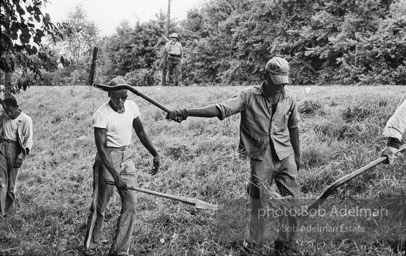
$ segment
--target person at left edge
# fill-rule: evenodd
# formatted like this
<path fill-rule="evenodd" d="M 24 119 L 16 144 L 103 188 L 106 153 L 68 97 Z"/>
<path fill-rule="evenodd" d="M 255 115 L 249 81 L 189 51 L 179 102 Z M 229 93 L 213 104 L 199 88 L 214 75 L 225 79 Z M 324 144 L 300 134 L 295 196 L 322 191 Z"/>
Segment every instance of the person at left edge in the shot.
<path fill-rule="evenodd" d="M 129 147 L 131 143 L 132 129 L 134 129 L 143 146 L 150 152 L 153 157 L 153 168 L 149 173 L 155 175 L 158 171 L 160 164 L 160 158 L 148 135 L 144 130 L 140 117 L 140 112 L 135 102 L 131 100 L 127 100 L 127 89 L 109 91 L 110 100 L 102 105 L 93 115 L 92 124 L 94 131 L 97 154 L 94 166 L 93 200 L 88 218 L 87 227 L 85 237 L 85 255 L 97 255 L 97 249 L 101 239 L 101 233 L 104 215 L 108 202 L 113 192 L 114 186 L 108 184 L 114 183 L 121 198 L 122 208 L 117 223 L 116 233 L 108 255 L 128 255 L 130 247 L 136 208 L 136 193 L 132 190 L 126 189 L 128 185 L 136 186 L 136 172 L 133 160 L 133 152 Z M 117 77 L 109 82 L 109 86 L 122 85 L 127 85 L 126 81 L 121 77 Z"/>
<path fill-rule="evenodd" d="M 25 157 L 29 154 L 33 145 L 33 128 L 32 119 L 19 108 L 17 101 L 14 96 L 7 96 L 4 100 L 0 99 L 0 102 L 4 109 L 3 113 L 0 116 L 0 215 L 3 216 L 15 214 L 16 210 L 15 196 L 16 190 L 16 183 L 19 169 L 21 166 Z"/>

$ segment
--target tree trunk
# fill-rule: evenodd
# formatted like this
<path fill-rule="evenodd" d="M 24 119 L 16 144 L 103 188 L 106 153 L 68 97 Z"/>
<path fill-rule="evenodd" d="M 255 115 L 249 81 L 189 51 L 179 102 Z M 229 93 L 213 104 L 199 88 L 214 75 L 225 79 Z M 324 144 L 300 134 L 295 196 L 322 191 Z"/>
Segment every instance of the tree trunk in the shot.
<path fill-rule="evenodd" d="M 163 56 L 163 63 L 162 76 L 161 80 L 162 86 L 165 86 L 166 84 L 167 65 L 167 54 L 165 49 Z M 171 0 L 168 0 L 168 5 L 167 18 L 165 34 L 165 35 L 167 39 L 169 35 L 170 17 L 170 8 Z"/>
<path fill-rule="evenodd" d="M 6 70 L 5 75 L 5 97 L 8 97 L 12 95 L 12 85 L 11 80 L 12 72 L 7 72 Z"/>

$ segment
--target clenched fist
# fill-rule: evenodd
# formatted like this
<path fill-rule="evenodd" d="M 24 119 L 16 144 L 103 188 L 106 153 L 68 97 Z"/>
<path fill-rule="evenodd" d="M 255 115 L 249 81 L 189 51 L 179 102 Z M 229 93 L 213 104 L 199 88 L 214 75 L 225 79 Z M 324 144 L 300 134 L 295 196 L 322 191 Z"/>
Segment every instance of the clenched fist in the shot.
<path fill-rule="evenodd" d="M 166 119 L 175 121 L 179 123 L 187 119 L 188 115 L 187 110 L 185 109 L 177 109 L 179 110 L 174 110 L 167 114 Z"/>

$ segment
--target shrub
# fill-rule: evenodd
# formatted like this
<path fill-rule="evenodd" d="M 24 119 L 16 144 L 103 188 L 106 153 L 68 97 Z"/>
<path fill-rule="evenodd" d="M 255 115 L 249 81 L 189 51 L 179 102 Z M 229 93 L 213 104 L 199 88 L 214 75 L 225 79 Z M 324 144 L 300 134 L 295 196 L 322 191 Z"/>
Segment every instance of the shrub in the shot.
<path fill-rule="evenodd" d="M 315 103 L 312 101 L 304 101 L 304 103 L 300 105 L 299 104 L 298 112 L 302 114 L 306 114 L 310 115 L 311 114 L 315 114 L 316 110 L 320 109 L 321 108 L 321 104 L 317 103 Z"/>
<path fill-rule="evenodd" d="M 345 122 L 346 121 L 348 123 L 356 121 L 362 121 L 369 117 L 372 113 L 371 109 L 367 108 L 363 106 L 356 106 L 354 107 L 346 107 L 348 108 L 344 111 L 342 115 Z"/>
<path fill-rule="evenodd" d="M 158 84 L 160 80 L 159 76 L 157 72 L 154 72 L 150 69 L 144 68 L 142 69 L 138 69 L 130 72 L 125 75 L 126 82 L 133 86 L 152 86 Z"/>

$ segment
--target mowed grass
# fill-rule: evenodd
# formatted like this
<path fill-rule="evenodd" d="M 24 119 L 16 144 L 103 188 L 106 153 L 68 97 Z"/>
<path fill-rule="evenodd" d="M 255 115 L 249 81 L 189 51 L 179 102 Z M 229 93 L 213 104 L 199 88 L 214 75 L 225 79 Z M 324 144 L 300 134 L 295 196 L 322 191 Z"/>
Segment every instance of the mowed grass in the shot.
<path fill-rule="evenodd" d="M 34 124 L 34 148 L 20 170 L 17 191 L 17 215 L 0 221 L 0 255 L 80 255 L 83 251 L 83 238 L 92 195 L 92 167 L 96 152 L 91 121 L 92 115 L 100 105 L 108 100 L 107 93 L 86 86 L 32 87 L 17 96 L 21 109 L 32 117 Z M 244 189 L 249 177 L 249 164 L 236 154 L 239 137 L 239 114 L 222 121 L 216 119 L 190 118 L 180 124 L 165 120 L 165 112 L 132 94 L 128 97 L 139 105 L 144 126 L 162 157 L 161 171 L 154 177 L 147 173 L 153 159 L 134 134 L 132 147 L 135 152 L 135 165 L 139 172 L 137 179 L 140 187 L 171 194 L 196 198 L 213 203 L 238 202 L 238 209 L 243 209 L 248 198 Z M 303 198 L 314 199 L 330 184 L 337 179 L 378 158 L 386 142 L 381 133 L 386 122 L 394 111 L 406 88 L 401 86 L 347 87 L 337 86 L 323 87 L 313 86 L 308 94 L 304 87 L 289 87 L 297 96 L 301 114 L 301 140 L 302 162 L 299 178 Z M 140 193 L 137 206 L 137 219 L 130 252 L 135 255 L 239 255 L 239 246 L 242 242 L 244 222 L 240 218 L 233 228 L 219 229 L 219 217 L 214 211 L 197 209 L 181 203 Z M 392 166 L 380 165 L 338 189 L 331 197 L 344 200 L 351 197 L 373 199 L 406 197 L 405 158 L 401 155 Z M 139 87 L 140 91 L 171 109 L 197 107 L 213 104 L 229 98 L 245 87 Z M 402 255 L 385 242 L 370 241 L 352 246 L 343 240 L 320 244 L 310 241 L 299 243 L 301 252 L 311 255 Z M 115 229 L 115 225 L 120 209 L 120 197 L 115 193 L 106 212 L 101 255 L 107 254 Z M 264 253 L 271 253 L 274 236 L 268 236 L 264 246 Z M 241 212 L 229 212 L 231 218 L 236 215 Z"/>

